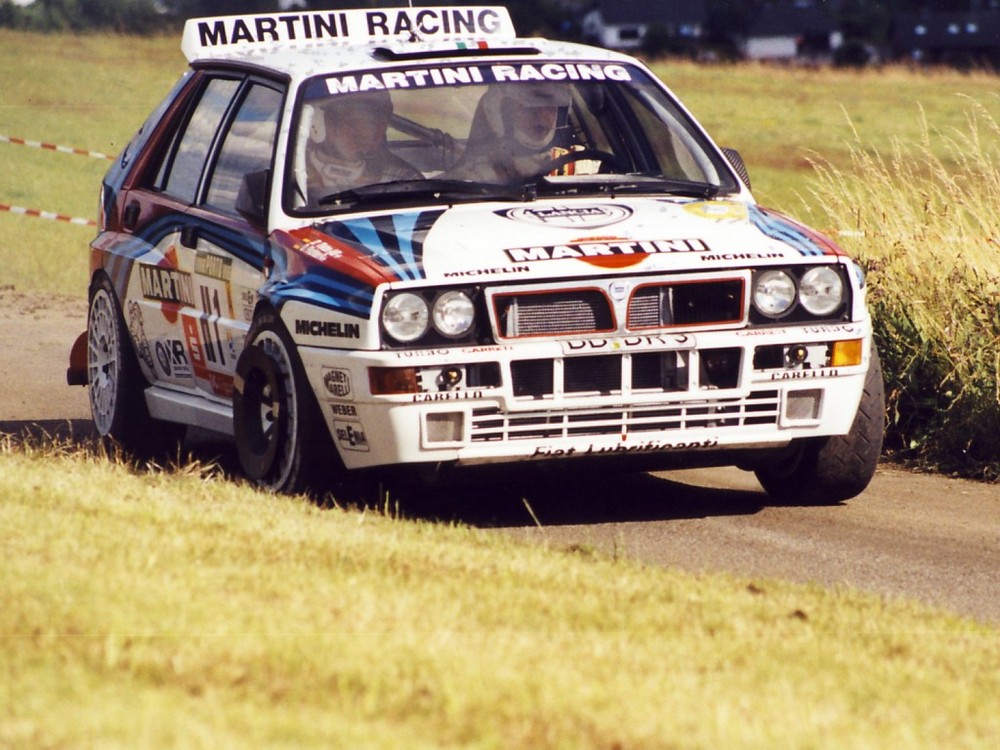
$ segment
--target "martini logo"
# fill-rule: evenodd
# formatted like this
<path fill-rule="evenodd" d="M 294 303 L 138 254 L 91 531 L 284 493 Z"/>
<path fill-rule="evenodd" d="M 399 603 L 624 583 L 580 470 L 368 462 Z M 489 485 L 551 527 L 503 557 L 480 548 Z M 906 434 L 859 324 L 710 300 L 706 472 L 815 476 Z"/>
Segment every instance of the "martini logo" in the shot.
<path fill-rule="evenodd" d="M 170 268 L 145 264 L 139 264 L 139 275 L 144 298 L 165 303 L 170 303 L 190 307 L 195 306 L 195 295 L 192 280 L 190 274 Z"/>
<path fill-rule="evenodd" d="M 502 216 L 511 220 L 529 224 L 571 229 L 591 229 L 618 223 L 630 217 L 633 213 L 631 208 L 617 205 L 584 205 L 580 206 L 551 206 L 511 209 L 497 213 Z"/>
<path fill-rule="evenodd" d="M 515 263 L 524 263 L 538 261 L 573 259 L 587 260 L 605 258 L 626 258 L 639 259 L 657 254 L 686 253 L 700 253 L 709 252 L 710 248 L 705 241 L 698 239 L 682 239 L 674 240 L 634 241 L 626 240 L 515 248 L 506 249 L 507 256 Z"/>

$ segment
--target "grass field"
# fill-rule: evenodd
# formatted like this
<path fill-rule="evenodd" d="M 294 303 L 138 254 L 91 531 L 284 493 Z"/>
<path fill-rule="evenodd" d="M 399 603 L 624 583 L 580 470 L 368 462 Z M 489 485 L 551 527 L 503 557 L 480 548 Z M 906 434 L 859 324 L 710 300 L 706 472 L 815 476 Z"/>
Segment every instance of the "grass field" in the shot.
<path fill-rule="evenodd" d="M 715 576 L 696 577 L 571 549 L 531 545 L 494 531 L 411 522 L 380 514 L 319 509 L 306 501 L 265 495 L 193 467 L 177 475 L 139 474 L 101 458 L 0 444 L 0 601 L 0 748 L 296 748 L 564 748 L 571 750 L 694 748 L 979 749 L 993 747 L 1000 736 L 1000 640 L 995 629 L 855 592 Z"/>
<path fill-rule="evenodd" d="M 852 592 L 716 576 L 694 577 L 575 550 L 528 546 L 490 531 L 403 521 L 387 513 L 319 509 L 301 499 L 273 498 L 219 478 L 206 467 L 142 474 L 82 451 L 0 441 L 0 744 L 0 748 L 444 748 L 890 748 L 991 748 L 1000 742 L 1000 641 L 995 630 L 922 608 Z M 874 152 L 921 155 L 914 184 L 935 173 L 934 152 L 946 171 L 962 160 L 927 134 L 920 113 L 937 133 L 967 132 L 968 96 L 996 117 L 996 78 L 979 75 L 805 71 L 670 64 L 657 69 L 722 145 L 737 147 L 748 161 L 759 199 L 822 227 L 866 236 L 873 228 L 834 208 L 847 176 Z M 31 36 L 0 32 L 0 134 L 114 153 L 184 69 L 177 40 Z M 0 213 L 1 285 L 84 297 L 89 229 Z M 104 162 L 0 144 L 0 202 L 92 218 Z M 879 173 L 867 204 L 885 200 Z"/>

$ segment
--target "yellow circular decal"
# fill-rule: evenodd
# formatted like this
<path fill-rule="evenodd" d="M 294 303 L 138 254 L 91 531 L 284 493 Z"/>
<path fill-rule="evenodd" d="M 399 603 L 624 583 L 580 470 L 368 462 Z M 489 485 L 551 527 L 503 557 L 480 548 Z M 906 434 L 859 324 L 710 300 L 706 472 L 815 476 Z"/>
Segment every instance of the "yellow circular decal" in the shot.
<path fill-rule="evenodd" d="M 747 220 L 748 216 L 746 205 L 742 203 L 733 201 L 709 202 L 699 201 L 685 204 L 683 209 L 702 218 L 723 222 L 737 222 Z"/>

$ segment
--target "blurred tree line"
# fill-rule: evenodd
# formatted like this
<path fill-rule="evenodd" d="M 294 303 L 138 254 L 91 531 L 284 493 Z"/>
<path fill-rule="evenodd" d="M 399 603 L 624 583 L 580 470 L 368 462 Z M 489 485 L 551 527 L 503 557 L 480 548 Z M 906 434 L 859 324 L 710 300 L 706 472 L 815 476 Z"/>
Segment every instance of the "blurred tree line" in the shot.
<path fill-rule="evenodd" d="M 131 34 L 175 33 L 188 17 L 259 13 L 299 9 L 319 10 L 351 8 L 407 6 L 407 0 L 239 0 L 35 0 L 29 4 L 12 0 L 0 0 L 0 27 L 41 31 L 76 31 L 107 30 Z M 824 0 L 838 20 L 846 42 L 878 47 L 885 43 L 893 14 L 903 12 L 930 11 L 964 11 L 994 6 L 990 0 Z M 582 17 L 591 4 L 588 0 L 499 0 L 496 4 L 507 5 L 519 33 L 568 40 L 580 40 Z M 770 0 L 708 0 L 707 44 L 724 50 L 746 28 L 756 12 Z M 653 32 L 647 44 L 646 54 L 655 55 L 671 51 L 671 40 Z M 489 5 L 491 0 L 415 0 L 415 5 Z"/>

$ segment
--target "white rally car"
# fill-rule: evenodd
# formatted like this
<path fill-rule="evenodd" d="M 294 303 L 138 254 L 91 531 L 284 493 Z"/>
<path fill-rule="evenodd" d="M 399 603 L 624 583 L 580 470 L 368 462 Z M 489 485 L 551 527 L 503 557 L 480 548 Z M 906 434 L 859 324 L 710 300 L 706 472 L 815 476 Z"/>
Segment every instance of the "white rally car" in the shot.
<path fill-rule="evenodd" d="M 285 13 L 190 20 L 182 43 L 191 68 L 127 146 L 102 184 L 100 230 L 91 247 L 88 333 L 71 357 L 70 382 L 87 383 L 96 429 L 141 455 L 176 443 L 188 424 L 233 436 L 244 472 L 263 487 L 294 492 L 366 469 L 409 468 L 422 472 L 497 464 L 624 468 L 735 465 L 754 471 L 771 497 L 833 503 L 862 492 L 874 474 L 883 434 L 883 391 L 861 270 L 834 243 L 799 223 L 754 203 L 744 165 L 735 152 L 718 148 L 665 86 L 640 61 L 601 49 L 517 36 L 505 8 L 437 7 Z"/>

